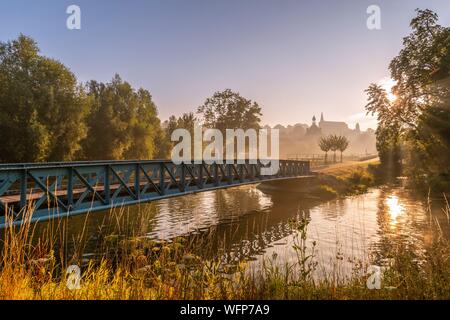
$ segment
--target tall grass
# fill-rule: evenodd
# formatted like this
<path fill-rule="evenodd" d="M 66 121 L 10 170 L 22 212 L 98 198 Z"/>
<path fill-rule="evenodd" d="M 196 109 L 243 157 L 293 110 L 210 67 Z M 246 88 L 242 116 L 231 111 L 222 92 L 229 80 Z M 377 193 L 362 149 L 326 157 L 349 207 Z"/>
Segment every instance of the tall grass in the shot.
<path fill-rule="evenodd" d="M 246 262 L 230 265 L 216 258 L 207 259 L 194 253 L 208 246 L 208 240 L 177 238 L 169 242 L 153 242 L 144 237 L 149 218 L 146 214 L 131 217 L 126 207 L 112 210 L 99 227 L 96 248 L 98 255 L 86 258 L 86 226 L 90 215 L 86 216 L 84 227 L 77 235 L 69 238 L 67 231 L 71 220 L 65 219 L 55 220 L 47 225 L 44 231 L 36 232 L 36 226 L 30 223 L 32 207 L 24 211 L 24 223 L 18 227 L 10 227 L 3 230 L 2 253 L 0 265 L 0 299 L 450 299 L 450 251 L 448 241 L 440 235 L 440 229 L 449 228 L 450 224 L 443 226 L 432 220 L 437 235 L 421 254 L 401 244 L 393 247 L 389 253 L 391 265 L 383 270 L 382 286 L 381 290 L 369 290 L 366 285 L 368 265 L 355 263 L 354 272 L 350 277 L 343 278 L 333 272 L 316 278 L 315 273 L 321 266 L 315 255 L 315 244 L 309 245 L 306 238 L 309 220 L 301 214 L 290 222 L 295 231 L 293 249 L 296 255 L 296 262 L 280 264 L 275 257 L 266 258 L 257 271 L 252 271 Z M 71 264 L 81 267 L 80 288 L 71 290 L 67 285 L 73 277 L 65 272 Z M 444 209 L 448 218 L 450 211 L 448 203 Z M 334 263 L 338 264 L 341 258 L 337 257 Z"/>

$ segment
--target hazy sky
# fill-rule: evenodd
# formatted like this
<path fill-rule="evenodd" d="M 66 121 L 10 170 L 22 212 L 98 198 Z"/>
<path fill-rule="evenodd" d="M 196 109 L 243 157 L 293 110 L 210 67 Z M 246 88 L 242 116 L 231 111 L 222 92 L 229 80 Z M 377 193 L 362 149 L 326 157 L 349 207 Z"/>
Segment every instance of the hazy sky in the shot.
<path fill-rule="evenodd" d="M 141 86 L 151 91 L 163 120 L 172 115 L 195 110 L 205 99 L 216 91 L 230 88 L 259 103 L 263 108 L 263 124 L 278 124 L 310 123 L 312 116 L 324 112 L 326 119 L 347 121 L 353 125 L 358 120 L 364 129 L 372 122 L 364 118 L 365 95 L 363 91 L 372 82 L 377 82 L 389 75 L 387 68 L 389 62 L 400 50 L 403 37 L 409 33 L 409 21 L 414 15 L 414 8 L 431 8 L 439 14 L 441 24 L 450 25 L 450 0 L 444 0 L 342 0 L 291 1 L 283 0 L 134 0 L 120 1 L 48 0 L 44 1 L 0 0 L 0 41 L 10 40 L 21 33 L 31 36 L 38 42 L 43 54 L 56 58 L 69 67 L 81 81 L 91 80 L 109 81 L 116 72 L 136 87 Z M 81 7 L 81 30 L 67 30 L 66 25 L 66 9 L 71 3 Z M 381 30 L 367 30 L 367 7 L 373 3 L 381 7 Z"/>

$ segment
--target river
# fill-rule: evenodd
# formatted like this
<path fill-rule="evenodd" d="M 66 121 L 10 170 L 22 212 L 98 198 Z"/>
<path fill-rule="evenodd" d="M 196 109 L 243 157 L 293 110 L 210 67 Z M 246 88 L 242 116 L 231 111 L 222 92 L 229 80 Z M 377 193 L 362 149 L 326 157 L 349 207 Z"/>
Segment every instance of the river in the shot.
<path fill-rule="evenodd" d="M 295 252 L 292 248 L 295 240 L 291 220 L 299 216 L 308 218 L 307 241 L 308 248 L 315 247 L 314 256 L 325 273 L 332 271 L 348 275 L 357 263 L 381 262 L 388 254 L 389 248 L 400 243 L 412 247 L 419 252 L 424 249 L 438 233 L 448 239 L 450 235 L 448 216 L 444 211 L 445 202 L 437 199 L 429 200 L 420 197 L 402 186 L 384 186 L 370 189 L 367 193 L 328 201 L 308 200 L 294 193 L 282 192 L 265 193 L 253 185 L 201 193 L 158 201 L 133 207 L 122 208 L 120 216 L 127 218 L 125 225 L 135 232 L 137 236 L 157 241 L 167 241 L 180 236 L 196 242 L 196 253 L 209 258 L 219 258 L 229 264 L 244 260 L 248 260 L 253 269 L 260 267 L 263 259 L 271 259 L 283 264 L 295 261 Z M 69 218 L 67 234 L 69 241 L 77 241 L 72 235 L 79 233 L 82 228 L 86 229 L 87 240 L 84 256 L 87 261 L 95 254 L 100 232 L 99 226 L 103 225 L 102 230 L 116 224 L 109 212 L 91 213 L 87 220 L 85 215 Z M 114 233 L 128 233 L 122 225 L 121 229 L 110 227 L 108 233 L 114 228 Z M 441 232 L 432 226 L 439 222 Z M 336 261 L 343 261 L 337 267 Z"/>

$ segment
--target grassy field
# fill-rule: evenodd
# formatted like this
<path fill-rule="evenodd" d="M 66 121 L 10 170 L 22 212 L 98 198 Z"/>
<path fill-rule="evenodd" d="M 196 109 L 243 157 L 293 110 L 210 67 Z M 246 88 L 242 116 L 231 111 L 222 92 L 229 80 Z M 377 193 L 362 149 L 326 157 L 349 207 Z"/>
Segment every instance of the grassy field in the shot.
<path fill-rule="evenodd" d="M 390 249 L 390 266 L 382 270 L 381 289 L 372 291 L 367 288 L 368 266 L 356 262 L 353 274 L 345 279 L 336 274 L 330 273 L 319 279 L 314 276 L 314 271 L 321 267 L 314 254 L 314 246 L 309 247 L 306 238 L 309 220 L 301 215 L 290 221 L 295 231 L 293 249 L 298 260 L 288 265 L 280 265 L 270 258 L 265 261 L 259 272 L 251 272 L 245 262 L 235 265 L 222 264 L 219 260 L 206 260 L 192 253 L 198 251 L 193 249 L 207 244 L 178 238 L 169 243 L 156 243 L 143 237 L 139 228 L 127 230 L 128 209 L 122 208 L 111 212 L 110 217 L 116 227 L 99 237 L 98 241 L 103 253 L 101 259 L 83 259 L 85 236 L 83 231 L 74 239 L 65 238 L 68 220 L 56 221 L 49 225 L 48 229 L 38 235 L 34 234 L 34 226 L 26 222 L 21 228 L 3 230 L 2 253 L 0 264 L 0 299 L 450 299 L 450 247 L 448 241 L 439 235 L 440 230 L 449 226 L 435 226 L 436 235 L 428 245 L 426 251 L 420 254 L 400 244 Z M 322 173 L 335 174 L 337 179 L 351 180 L 360 169 L 353 166 L 337 166 L 325 169 Z M 70 257 L 66 248 L 69 240 L 78 245 Z M 80 266 L 80 278 L 77 278 L 77 269 L 67 272 L 71 265 Z M 450 210 L 448 203 L 443 209 L 449 216 Z M 370 164 L 360 164 L 363 171 Z M 336 265 L 341 261 L 336 256 Z"/>
<path fill-rule="evenodd" d="M 338 177 L 343 177 L 347 176 L 356 170 L 366 170 L 370 166 L 375 166 L 379 164 L 379 158 L 369 160 L 365 161 L 349 161 L 340 163 L 332 164 L 328 166 L 315 170 L 313 170 L 322 174 L 327 174 L 332 175 Z"/>

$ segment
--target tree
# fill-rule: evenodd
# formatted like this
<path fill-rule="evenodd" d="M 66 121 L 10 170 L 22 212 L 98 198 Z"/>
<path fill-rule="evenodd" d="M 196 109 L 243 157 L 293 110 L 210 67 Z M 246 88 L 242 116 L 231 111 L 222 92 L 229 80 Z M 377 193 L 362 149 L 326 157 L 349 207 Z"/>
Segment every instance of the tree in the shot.
<path fill-rule="evenodd" d="M 337 148 L 340 152 L 340 162 L 343 162 L 343 152 L 348 148 L 349 144 L 349 140 L 344 136 L 339 136 L 336 138 Z"/>
<path fill-rule="evenodd" d="M 73 160 L 80 150 L 80 141 L 87 134 L 83 121 L 87 106 L 84 92 L 77 84 L 75 76 L 60 62 L 40 55 L 38 46 L 34 40 L 21 34 L 16 40 L 5 42 L 0 42 L 0 131 L 2 135 L 2 142 L 0 146 L 0 162 L 28 162 Z"/>
<path fill-rule="evenodd" d="M 330 142 L 331 148 L 330 148 L 333 153 L 333 162 L 336 163 L 336 152 L 339 148 L 339 141 L 337 136 L 335 135 L 330 135 L 328 138 Z"/>
<path fill-rule="evenodd" d="M 172 147 L 170 139 L 168 139 L 165 131 L 161 126 L 157 128 L 156 129 L 154 133 L 155 147 L 155 152 L 153 158 L 158 159 L 166 159 L 170 158 L 171 147 Z"/>
<path fill-rule="evenodd" d="M 177 119 L 177 128 L 182 128 L 187 130 L 191 133 L 191 137 L 193 135 L 195 123 L 197 120 L 197 119 L 194 114 L 195 113 L 189 112 L 191 113 L 183 113 L 182 116 Z"/>
<path fill-rule="evenodd" d="M 366 110 L 373 115 L 377 115 L 378 126 L 376 132 L 376 136 L 377 140 L 376 145 L 383 171 L 390 177 L 395 177 L 401 172 L 401 147 L 400 142 L 404 133 L 405 129 L 400 120 L 402 117 L 398 114 L 402 112 L 402 110 L 390 102 L 387 97 L 387 93 L 382 87 L 372 83 L 366 91 L 368 95 L 368 103 L 366 106 Z"/>
<path fill-rule="evenodd" d="M 366 91 L 369 96 L 369 102 L 366 107 L 367 111 L 373 114 L 377 113 L 382 125 L 394 118 L 403 129 L 416 128 L 419 116 L 430 106 L 440 101 L 449 94 L 449 85 L 440 85 L 433 79 L 444 76 L 448 70 L 450 62 L 450 29 L 437 24 L 438 16 L 430 10 L 417 10 L 417 16 L 411 21 L 412 33 L 403 39 L 404 48 L 400 52 L 391 62 L 389 68 L 391 72 L 391 78 L 397 83 L 392 89 L 397 98 L 393 103 L 386 98 L 386 92 L 379 86 L 372 84 Z"/>
<path fill-rule="evenodd" d="M 450 190 L 450 100 L 428 108 L 421 116 L 419 120 L 417 129 L 408 133 L 408 153 L 405 162 L 408 163 L 407 174 L 417 183 L 421 183 L 426 182 L 425 186 L 437 190 Z"/>
<path fill-rule="evenodd" d="M 205 127 L 218 129 L 225 133 L 225 129 L 238 129 L 238 128 L 246 130 L 251 128 L 256 129 L 260 128 L 261 109 L 257 103 L 243 97 L 238 93 L 232 92 L 229 88 L 221 92 L 216 92 L 212 97 L 208 98 L 202 106 L 198 107 L 197 112 L 201 117 Z"/>
<path fill-rule="evenodd" d="M 379 152 L 382 166 L 389 169 L 399 170 L 402 163 L 406 164 L 407 173 L 421 183 L 433 180 L 436 177 L 448 174 L 448 166 L 443 166 L 447 159 L 445 140 L 441 138 L 443 133 L 448 132 L 449 121 L 437 121 L 436 115 L 442 119 L 446 119 L 449 111 L 445 106 L 450 96 L 450 28 L 438 25 L 438 15 L 430 10 L 417 10 L 417 15 L 411 22 L 412 33 L 403 39 L 403 48 L 390 64 L 391 78 L 397 83 L 393 88 L 393 92 L 397 97 L 395 101 L 389 101 L 386 96 L 386 92 L 373 83 L 367 90 L 369 102 L 366 106 L 368 113 L 376 114 L 378 119 L 377 140 L 377 148 Z M 435 151 L 441 150 L 440 154 Z"/>
<path fill-rule="evenodd" d="M 86 85 L 91 104 L 91 108 L 87 118 L 88 135 L 83 142 L 84 158 L 93 160 L 110 159 L 150 159 L 157 153 L 155 140 L 161 135 L 160 121 L 157 116 L 157 110 L 150 93 L 144 89 L 134 90 L 129 83 L 123 81 L 118 74 L 107 84 L 91 81 Z"/>
<path fill-rule="evenodd" d="M 172 115 L 169 119 L 166 125 L 165 129 L 166 137 L 167 135 L 169 141 L 171 140 L 171 136 L 173 132 L 177 129 L 185 129 L 189 131 L 191 135 L 191 138 L 194 134 L 194 129 L 195 123 L 197 120 L 194 114 L 192 112 L 190 113 L 183 113 L 182 116 L 181 116 L 177 118 L 176 116 Z"/>
<path fill-rule="evenodd" d="M 325 152 L 325 163 L 327 163 L 328 159 L 328 152 L 330 151 L 331 147 L 331 142 L 329 138 L 327 137 L 321 137 L 319 141 L 319 146 L 321 150 Z"/>
<path fill-rule="evenodd" d="M 417 119 L 427 107 L 441 101 L 441 98 L 447 96 L 449 92 L 449 87 L 445 85 L 438 85 L 434 79 L 449 71 L 450 61 L 449 49 L 450 47 L 450 28 L 441 26 L 437 23 L 438 19 L 437 14 L 432 11 L 428 10 L 417 10 L 417 15 L 411 22 L 412 33 L 403 39 L 403 47 L 398 56 L 393 59 L 389 67 L 392 79 L 397 83 L 393 90 L 397 97 L 396 104 L 401 111 L 397 116 L 404 125 L 415 128 Z"/>
<path fill-rule="evenodd" d="M 165 140 L 168 141 L 169 149 L 173 149 L 173 147 L 176 142 L 171 142 L 171 136 L 173 132 L 177 129 L 185 129 L 189 131 L 192 139 L 194 135 L 194 129 L 195 123 L 197 119 L 194 114 L 195 113 L 189 112 L 191 113 L 184 113 L 179 117 L 172 115 L 167 122 L 164 131 Z M 194 142 L 191 138 L 191 152 L 192 152 L 191 156 L 193 157 L 194 147 Z M 168 154 L 169 156 L 172 150 L 168 150 Z"/>
<path fill-rule="evenodd" d="M 227 89 L 221 92 L 217 92 L 211 97 L 206 100 L 204 104 L 197 109 L 197 114 L 199 114 L 204 126 L 208 128 L 220 130 L 225 137 L 226 135 L 226 129 L 241 129 L 245 131 L 249 129 L 260 129 L 261 114 L 261 108 L 257 103 L 243 97 L 238 93 L 234 92 L 229 89 Z M 234 156 L 237 157 L 237 145 L 234 145 Z M 231 143 L 229 140 L 227 143 Z"/>
<path fill-rule="evenodd" d="M 349 141 L 345 136 L 329 135 L 325 137 L 321 137 L 319 141 L 319 146 L 321 150 L 325 152 L 325 164 L 327 161 L 327 154 L 330 150 L 334 152 L 334 154 L 333 161 L 336 162 L 336 151 L 340 150 L 341 154 L 341 163 L 343 159 L 342 155 L 343 153 L 346 149 L 347 149 L 349 144 Z"/>

